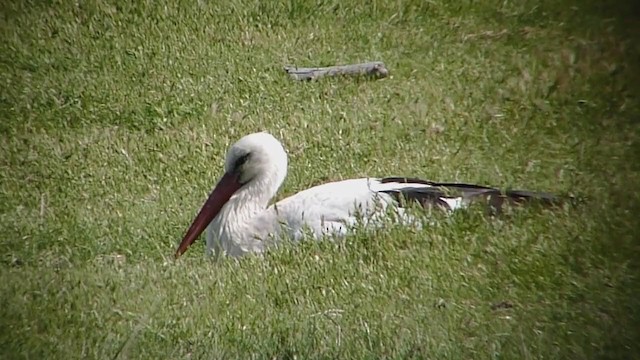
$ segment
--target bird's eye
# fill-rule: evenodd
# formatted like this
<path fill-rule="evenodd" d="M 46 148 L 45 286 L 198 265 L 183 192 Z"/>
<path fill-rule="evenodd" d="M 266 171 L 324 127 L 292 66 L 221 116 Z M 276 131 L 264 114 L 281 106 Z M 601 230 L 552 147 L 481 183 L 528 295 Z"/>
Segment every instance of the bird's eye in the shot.
<path fill-rule="evenodd" d="M 235 162 L 233 167 L 234 171 L 238 171 L 241 166 L 247 161 L 250 155 L 250 153 L 247 153 L 239 157 L 238 158 Z"/>

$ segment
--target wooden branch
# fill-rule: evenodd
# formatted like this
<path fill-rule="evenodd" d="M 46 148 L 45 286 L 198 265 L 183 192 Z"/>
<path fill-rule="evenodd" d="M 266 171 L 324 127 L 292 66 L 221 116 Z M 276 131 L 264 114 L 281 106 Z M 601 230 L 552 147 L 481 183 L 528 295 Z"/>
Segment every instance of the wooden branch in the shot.
<path fill-rule="evenodd" d="M 328 76 L 360 76 L 364 75 L 376 78 L 383 78 L 388 76 L 389 72 L 383 62 L 370 62 L 368 63 L 355 64 L 347 65 L 326 67 L 306 68 L 300 68 L 293 66 L 285 66 L 284 69 L 294 80 L 313 80 Z"/>

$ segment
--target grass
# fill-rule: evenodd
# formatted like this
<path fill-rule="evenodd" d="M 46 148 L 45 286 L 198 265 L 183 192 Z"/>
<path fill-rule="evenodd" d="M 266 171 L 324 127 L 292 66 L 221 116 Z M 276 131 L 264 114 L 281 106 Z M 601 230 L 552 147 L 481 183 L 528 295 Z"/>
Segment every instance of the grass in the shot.
<path fill-rule="evenodd" d="M 640 127 L 637 5 L 571 1 L 519 2 L 375 1 L 369 4 L 308 0 L 296 2 L 220 1 L 138 2 L 134 5 L 92 1 L 3 2 L 0 21 L 0 220 L 0 358 L 517 358 L 628 359 L 640 353 L 639 248 L 638 240 Z M 443 219 L 421 232 L 391 226 L 368 235 L 360 231 L 342 242 L 307 243 L 276 249 L 263 257 L 212 263 L 203 258 L 201 241 L 177 263 L 170 260 L 176 244 L 221 171 L 225 148 L 246 133 L 268 129 L 283 141 L 290 155 L 290 171 L 280 198 L 320 182 L 350 177 L 402 175 L 567 193 L 587 198 L 581 206 L 554 211 L 528 210 L 491 220 L 472 210 Z M 314 66 L 384 60 L 393 76 L 379 81 L 336 79 L 306 83 L 294 83 L 282 72 L 282 65 Z"/>

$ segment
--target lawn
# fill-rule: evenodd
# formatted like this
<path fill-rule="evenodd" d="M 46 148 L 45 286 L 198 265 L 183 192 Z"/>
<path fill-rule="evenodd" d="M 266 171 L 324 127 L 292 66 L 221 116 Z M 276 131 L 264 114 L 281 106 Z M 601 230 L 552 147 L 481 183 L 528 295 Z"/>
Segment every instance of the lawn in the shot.
<path fill-rule="evenodd" d="M 108 0 L 66 1 L 3 1 L 0 12 L 0 358 L 9 359 L 365 358 L 502 359 L 627 359 L 640 355 L 640 233 L 637 220 L 640 209 L 640 30 L 637 4 L 593 1 L 355 1 L 307 0 L 273 3 L 250 0 L 136 2 L 131 6 Z M 174 249 L 219 175 L 227 147 L 246 133 L 267 130 L 282 140 L 290 156 L 289 173 L 278 198 L 326 181 L 363 176 L 406 176 L 553 192 L 580 198 L 581 203 L 552 210 L 532 208 L 489 219 L 475 208 L 446 217 L 435 213 L 433 224 L 421 231 L 393 226 L 371 232 L 358 231 L 341 242 L 287 244 L 262 256 L 213 262 L 205 258 L 202 240 L 177 262 L 172 259 Z M 282 69 L 285 65 L 322 66 L 384 60 L 392 76 L 379 80 L 337 78 L 308 82 L 293 82 Z"/>

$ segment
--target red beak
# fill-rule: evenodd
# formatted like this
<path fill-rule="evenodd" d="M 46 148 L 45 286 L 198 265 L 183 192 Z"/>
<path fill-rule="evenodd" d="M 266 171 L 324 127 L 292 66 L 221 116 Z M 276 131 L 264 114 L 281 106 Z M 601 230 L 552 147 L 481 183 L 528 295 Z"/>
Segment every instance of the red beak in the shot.
<path fill-rule="evenodd" d="M 225 173 L 211 193 L 191 225 L 181 242 L 175 254 L 175 258 L 181 256 L 193 243 L 220 211 L 224 205 L 230 198 L 242 185 L 238 180 L 236 175 L 232 173 Z"/>

